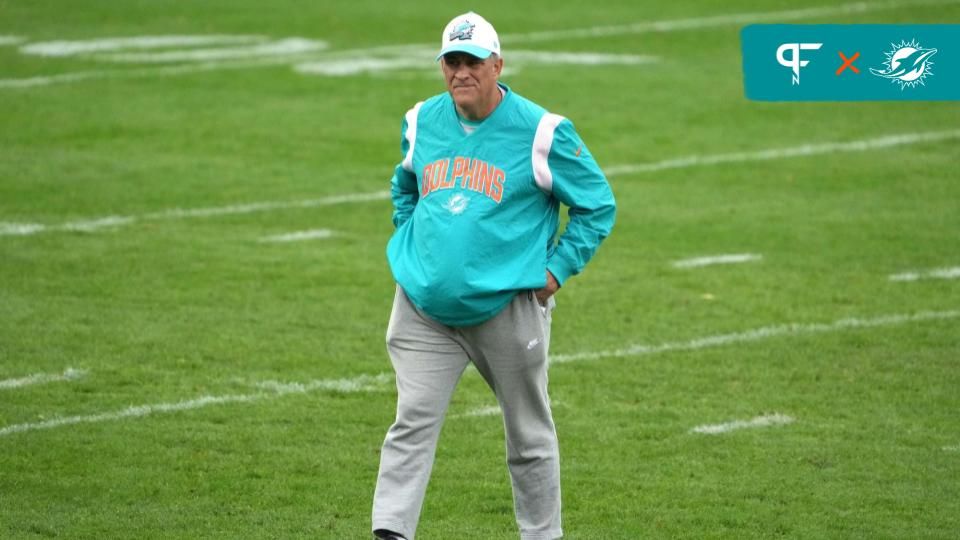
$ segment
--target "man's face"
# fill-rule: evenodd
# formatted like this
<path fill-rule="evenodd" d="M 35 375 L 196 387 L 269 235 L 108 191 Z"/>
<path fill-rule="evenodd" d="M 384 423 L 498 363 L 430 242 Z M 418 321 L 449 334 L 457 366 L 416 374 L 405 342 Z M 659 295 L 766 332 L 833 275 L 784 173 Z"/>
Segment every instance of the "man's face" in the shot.
<path fill-rule="evenodd" d="M 501 58 L 492 56 L 482 60 L 469 54 L 461 52 L 453 52 L 443 55 L 441 63 L 447 88 L 456 103 L 460 108 L 468 110 L 483 106 L 496 95 L 496 84 L 502 69 L 503 62 Z"/>

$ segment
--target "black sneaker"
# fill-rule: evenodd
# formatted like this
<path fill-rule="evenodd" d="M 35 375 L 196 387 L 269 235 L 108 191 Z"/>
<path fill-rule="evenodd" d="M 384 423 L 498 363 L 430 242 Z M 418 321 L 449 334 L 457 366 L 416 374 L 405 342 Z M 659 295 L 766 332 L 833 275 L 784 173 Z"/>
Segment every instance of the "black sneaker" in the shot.
<path fill-rule="evenodd" d="M 374 532 L 374 540 L 406 540 L 403 536 L 388 530 L 379 529 Z"/>

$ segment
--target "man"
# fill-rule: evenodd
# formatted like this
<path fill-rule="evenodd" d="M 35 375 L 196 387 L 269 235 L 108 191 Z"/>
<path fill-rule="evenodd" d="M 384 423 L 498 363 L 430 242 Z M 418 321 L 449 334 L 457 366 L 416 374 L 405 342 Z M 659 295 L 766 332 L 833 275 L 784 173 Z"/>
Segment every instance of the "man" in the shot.
<path fill-rule="evenodd" d="M 580 272 L 612 228 L 616 205 L 607 181 L 570 122 L 521 97 L 498 80 L 504 66 L 497 33 L 487 20 L 472 12 L 454 18 L 444 29 L 439 59 L 448 91 L 413 106 L 402 123 L 402 160 L 392 177 L 393 221 L 396 227 L 386 252 L 398 286 L 387 332 L 387 347 L 396 375 L 398 396 L 396 420 L 385 437 L 373 507 L 374 537 L 413 540 L 442 424 L 451 395 L 465 368 L 471 360 L 497 397 L 504 419 L 508 465 L 513 487 L 516 518 L 523 540 L 553 539 L 562 537 L 558 445 L 547 392 L 547 360 L 553 295 L 569 277 Z M 570 220 L 558 242 L 559 203 L 569 206 Z"/>

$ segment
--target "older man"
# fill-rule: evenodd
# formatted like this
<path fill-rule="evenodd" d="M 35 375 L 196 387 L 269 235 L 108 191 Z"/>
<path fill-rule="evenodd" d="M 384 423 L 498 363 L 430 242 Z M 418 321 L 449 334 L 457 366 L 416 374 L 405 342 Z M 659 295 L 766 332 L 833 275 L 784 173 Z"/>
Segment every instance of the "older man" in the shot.
<path fill-rule="evenodd" d="M 376 538 L 414 539 L 442 423 L 452 394 L 465 368 L 471 361 L 493 391 L 503 414 L 508 468 L 512 480 L 516 518 L 522 540 L 553 539 L 562 537 L 558 444 L 547 392 L 547 362 L 554 294 L 569 277 L 581 271 L 613 226 L 616 204 L 606 179 L 569 121 L 520 96 L 499 81 L 504 63 L 496 30 L 483 17 L 471 12 L 454 18 L 444 29 L 438 56 L 448 91 L 416 104 L 406 115 L 402 127 L 402 162 L 396 167 L 392 182 L 394 233 L 387 247 L 388 260 L 398 286 L 387 332 L 387 348 L 396 374 L 398 395 L 396 420 L 385 437 L 373 507 L 373 530 Z M 569 207 L 570 221 L 557 240 L 560 202 Z"/>

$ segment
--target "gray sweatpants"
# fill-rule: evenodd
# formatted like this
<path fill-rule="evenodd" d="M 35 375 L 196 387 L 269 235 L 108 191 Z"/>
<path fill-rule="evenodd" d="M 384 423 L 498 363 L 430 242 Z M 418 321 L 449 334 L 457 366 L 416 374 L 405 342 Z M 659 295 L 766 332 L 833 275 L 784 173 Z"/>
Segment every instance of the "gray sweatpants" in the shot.
<path fill-rule="evenodd" d="M 562 537 L 558 445 L 547 392 L 547 359 L 550 336 L 550 319 L 553 300 L 545 311 L 534 296 L 525 292 L 518 294 L 506 308 L 493 318 L 476 326 L 452 327 L 436 322 L 412 305 L 403 291 L 398 286 L 387 332 L 387 347 L 395 371 L 398 391 L 397 415 L 385 438 L 373 506 L 373 530 L 388 529 L 413 540 L 433 463 L 438 438 L 451 396 L 468 363 L 472 361 L 495 394 L 503 414 L 506 437 L 507 462 L 512 483 L 516 518 L 523 540 L 550 540 Z"/>

